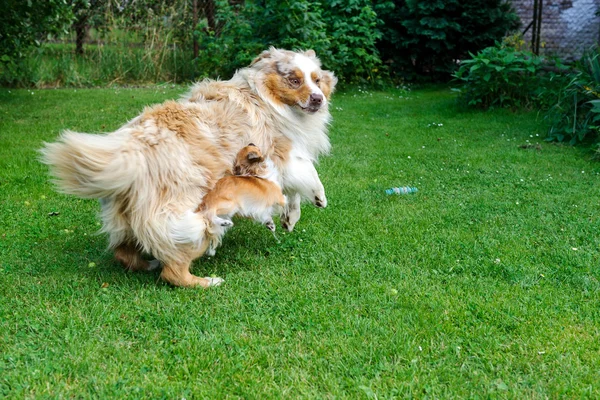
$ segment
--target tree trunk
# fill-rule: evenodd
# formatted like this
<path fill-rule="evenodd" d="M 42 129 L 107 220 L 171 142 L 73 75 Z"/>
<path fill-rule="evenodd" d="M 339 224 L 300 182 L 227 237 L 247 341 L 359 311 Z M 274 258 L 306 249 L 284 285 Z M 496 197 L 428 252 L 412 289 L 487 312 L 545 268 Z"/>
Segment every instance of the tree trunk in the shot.
<path fill-rule="evenodd" d="M 86 25 L 88 17 L 87 15 L 83 16 L 83 15 L 78 17 L 74 24 L 74 28 L 76 35 L 76 46 L 75 53 L 78 55 L 83 55 L 84 52 L 83 47 L 85 39 L 86 33 Z"/>
<path fill-rule="evenodd" d="M 193 0 L 193 23 L 194 31 L 196 30 L 198 23 L 198 0 Z M 193 51 L 194 59 L 197 59 L 199 54 L 199 48 L 197 34 L 194 33 L 193 40 Z"/>

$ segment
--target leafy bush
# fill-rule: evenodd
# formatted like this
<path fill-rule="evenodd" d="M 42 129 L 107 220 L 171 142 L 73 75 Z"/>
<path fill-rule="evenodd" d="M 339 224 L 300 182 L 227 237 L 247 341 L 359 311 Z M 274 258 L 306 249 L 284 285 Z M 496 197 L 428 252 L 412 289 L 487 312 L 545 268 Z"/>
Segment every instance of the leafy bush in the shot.
<path fill-rule="evenodd" d="M 194 76 L 191 45 L 192 37 L 191 24 L 192 14 L 189 0 L 140 0 L 125 2 L 90 0 L 50 0 L 42 5 L 32 5 L 30 1 L 20 1 L 17 8 L 0 17 L 0 23 L 21 16 L 24 18 L 16 23 L 29 26 L 41 18 L 48 23 L 36 25 L 34 36 L 39 39 L 43 38 L 47 40 L 40 48 L 34 49 L 22 47 L 22 58 L 9 58 L 11 63 L 0 63 L 0 85 L 15 86 L 57 87 L 62 86 L 84 86 L 110 84 L 190 81 Z M 6 36 L 0 32 L 0 49 L 4 51 L 6 41 L 12 37 L 12 31 Z M 74 20 L 71 32 L 60 31 L 59 27 L 65 28 Z M 86 33 L 87 44 L 82 46 L 81 33 Z M 78 46 L 72 46 L 73 38 Z M 80 29 L 82 24 L 89 29 Z"/>
<path fill-rule="evenodd" d="M 456 90 L 460 93 L 459 99 L 469 106 L 484 108 L 497 107 L 527 108 L 540 107 L 547 102 L 551 102 L 555 92 L 552 88 L 558 89 L 564 81 L 560 74 L 565 68 L 556 60 L 553 65 L 547 60 L 527 51 L 519 51 L 509 47 L 497 45 L 493 47 L 489 47 L 461 62 L 460 67 L 453 76 L 458 81 L 463 83 L 462 87 Z"/>
<path fill-rule="evenodd" d="M 31 47 L 39 44 L 41 39 L 48 34 L 62 32 L 73 17 L 71 7 L 63 0 L 48 0 L 40 2 L 36 2 L 17 0 L 6 0 L 3 4 L 0 16 L 0 83 L 10 84 L 19 74 L 19 65 L 24 59 Z"/>
<path fill-rule="evenodd" d="M 237 69 L 247 65 L 261 51 L 271 46 L 293 49 L 314 49 L 326 67 L 332 70 L 347 82 L 371 82 L 381 79 L 381 61 L 375 43 L 382 36 L 378 28 L 380 22 L 369 0 L 352 0 L 348 1 L 328 0 L 321 3 L 307 0 L 286 1 L 268 0 L 259 2 L 247 1 L 244 6 L 231 6 L 227 0 L 217 0 L 216 25 L 219 29 L 210 29 L 206 20 L 201 22 L 195 32 L 199 40 L 201 52 L 197 61 L 197 67 L 203 76 L 229 76 Z"/>
<path fill-rule="evenodd" d="M 576 71 L 571 75 L 571 79 L 561 92 L 557 102 L 549 111 L 547 116 L 552 124 L 547 139 L 562 142 L 567 142 L 574 144 L 597 139 L 600 129 L 600 49 L 596 48 L 584 54 L 582 58 L 576 65 Z"/>
<path fill-rule="evenodd" d="M 476 52 L 491 45 L 519 26 L 518 17 L 508 2 L 501 0 L 448 0 L 442 1 L 394 0 L 395 7 L 380 15 L 385 24 L 383 28 L 384 38 L 378 45 L 383 60 L 390 65 L 393 72 L 397 75 L 412 79 L 426 76 L 433 80 L 447 79 L 456 70 L 457 61 L 467 57 L 470 52 Z M 384 6 L 385 1 L 378 1 L 380 7 Z"/>

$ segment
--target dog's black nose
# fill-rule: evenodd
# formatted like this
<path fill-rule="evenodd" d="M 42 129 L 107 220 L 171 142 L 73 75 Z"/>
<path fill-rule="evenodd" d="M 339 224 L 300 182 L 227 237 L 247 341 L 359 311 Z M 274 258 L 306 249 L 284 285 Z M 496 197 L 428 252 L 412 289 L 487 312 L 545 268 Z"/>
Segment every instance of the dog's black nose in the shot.
<path fill-rule="evenodd" d="M 314 94 L 311 94 L 309 99 L 311 107 L 312 106 L 319 106 L 322 104 L 323 100 L 323 96 L 324 95 L 312 93 Z"/>

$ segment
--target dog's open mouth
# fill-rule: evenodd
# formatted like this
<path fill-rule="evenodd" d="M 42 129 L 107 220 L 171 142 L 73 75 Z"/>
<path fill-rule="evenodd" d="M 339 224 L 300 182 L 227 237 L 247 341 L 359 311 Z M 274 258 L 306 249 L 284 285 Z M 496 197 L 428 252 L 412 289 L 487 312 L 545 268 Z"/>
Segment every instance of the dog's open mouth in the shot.
<path fill-rule="evenodd" d="M 320 107 L 310 106 L 304 107 L 300 106 L 301 109 L 306 112 L 310 114 L 311 114 L 315 113 L 320 110 Z"/>

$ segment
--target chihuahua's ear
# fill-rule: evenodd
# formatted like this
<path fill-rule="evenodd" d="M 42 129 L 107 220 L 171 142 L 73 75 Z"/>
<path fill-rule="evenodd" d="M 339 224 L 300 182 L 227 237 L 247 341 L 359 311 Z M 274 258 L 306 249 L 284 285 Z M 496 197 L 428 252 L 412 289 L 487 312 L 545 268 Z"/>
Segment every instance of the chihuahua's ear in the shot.
<path fill-rule="evenodd" d="M 250 151 L 247 156 L 247 160 L 251 163 L 259 162 L 263 161 L 263 160 L 262 156 L 258 153 L 254 151 Z"/>

